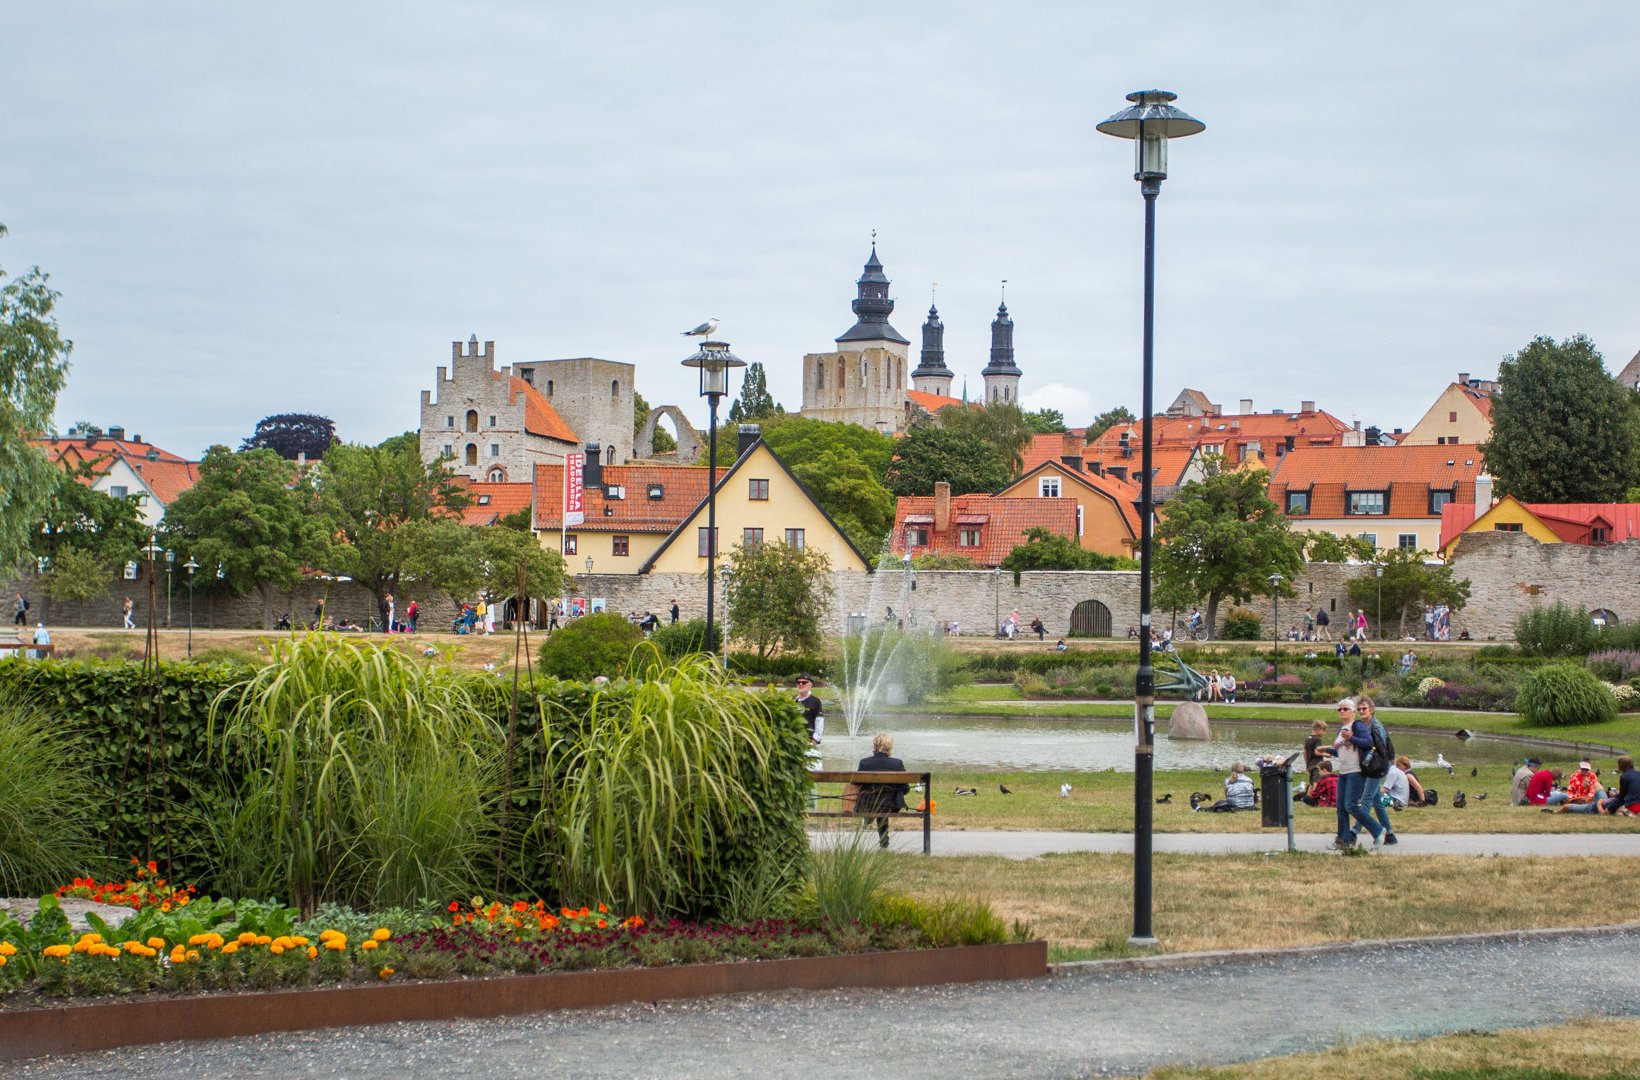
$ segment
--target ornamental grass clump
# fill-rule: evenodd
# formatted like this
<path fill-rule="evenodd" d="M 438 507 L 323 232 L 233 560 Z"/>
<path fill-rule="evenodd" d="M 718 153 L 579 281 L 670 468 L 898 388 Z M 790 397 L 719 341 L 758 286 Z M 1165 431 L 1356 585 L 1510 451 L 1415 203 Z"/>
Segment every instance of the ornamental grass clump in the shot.
<path fill-rule="evenodd" d="M 1514 706 L 1526 723 L 1541 726 L 1567 726 L 1605 723 L 1617 718 L 1618 703 L 1613 694 L 1590 672 L 1574 663 L 1566 662 L 1547 665 L 1527 675 L 1518 693 Z"/>
<path fill-rule="evenodd" d="M 211 711 L 211 741 L 224 762 L 248 760 L 256 764 L 246 775 L 234 777 L 220 796 L 218 848 L 223 862 L 218 878 L 224 889 L 246 895 L 280 895 L 309 913 L 323 900 L 375 907 L 412 905 L 420 897 L 462 892 L 481 879 L 498 841 L 494 814 L 504 737 L 470 683 L 439 667 L 422 664 L 397 651 L 314 633 L 274 643 L 270 663 L 219 696 Z"/>
<path fill-rule="evenodd" d="M 84 867 L 102 864 L 96 832 L 101 816 L 93 795 L 95 781 L 73 736 L 41 715 L 10 709 L 0 711 L 0 895 L 25 896 L 49 891 L 55 883 L 71 878 Z"/>

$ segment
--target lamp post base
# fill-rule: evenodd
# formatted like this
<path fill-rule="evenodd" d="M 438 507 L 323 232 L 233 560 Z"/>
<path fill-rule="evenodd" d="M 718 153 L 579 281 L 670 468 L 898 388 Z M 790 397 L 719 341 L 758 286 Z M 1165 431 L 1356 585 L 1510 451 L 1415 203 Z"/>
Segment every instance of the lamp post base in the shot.
<path fill-rule="evenodd" d="M 1155 936 L 1130 936 L 1127 940 L 1127 945 L 1132 948 L 1151 949 L 1155 949 L 1160 948 L 1161 943 Z"/>

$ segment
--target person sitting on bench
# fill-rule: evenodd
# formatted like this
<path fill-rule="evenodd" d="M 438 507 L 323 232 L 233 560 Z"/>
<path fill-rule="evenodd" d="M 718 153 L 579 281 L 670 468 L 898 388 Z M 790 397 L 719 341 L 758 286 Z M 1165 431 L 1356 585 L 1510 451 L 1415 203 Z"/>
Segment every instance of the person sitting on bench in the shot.
<path fill-rule="evenodd" d="M 853 807 L 857 813 L 885 815 L 902 811 L 907 807 L 905 797 L 909 790 L 909 784 L 862 784 Z M 881 731 L 873 737 L 873 754 L 858 763 L 857 772 L 906 772 L 902 760 L 892 756 L 894 745 L 892 736 Z M 879 838 L 879 846 L 886 849 L 889 845 L 887 816 L 878 816 L 875 821 Z"/>

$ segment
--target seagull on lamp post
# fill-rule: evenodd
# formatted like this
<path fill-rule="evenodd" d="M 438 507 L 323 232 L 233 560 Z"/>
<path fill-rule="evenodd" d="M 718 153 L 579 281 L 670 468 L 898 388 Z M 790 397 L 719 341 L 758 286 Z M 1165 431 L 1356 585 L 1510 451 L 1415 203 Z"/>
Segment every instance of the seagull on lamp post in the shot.
<path fill-rule="evenodd" d="M 682 332 L 681 336 L 688 336 L 706 338 L 713 334 L 719 324 L 719 318 L 713 317 L 688 331 Z"/>

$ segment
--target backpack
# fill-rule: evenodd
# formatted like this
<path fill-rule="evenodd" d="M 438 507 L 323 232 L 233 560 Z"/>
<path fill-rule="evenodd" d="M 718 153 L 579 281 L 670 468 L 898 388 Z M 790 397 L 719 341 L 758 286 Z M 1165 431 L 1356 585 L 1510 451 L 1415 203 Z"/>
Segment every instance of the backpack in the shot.
<path fill-rule="evenodd" d="M 1394 759 L 1394 747 L 1386 729 L 1375 717 L 1371 723 L 1372 746 L 1360 755 L 1360 770 L 1362 775 L 1370 779 L 1380 779 L 1387 775 L 1389 765 Z"/>

